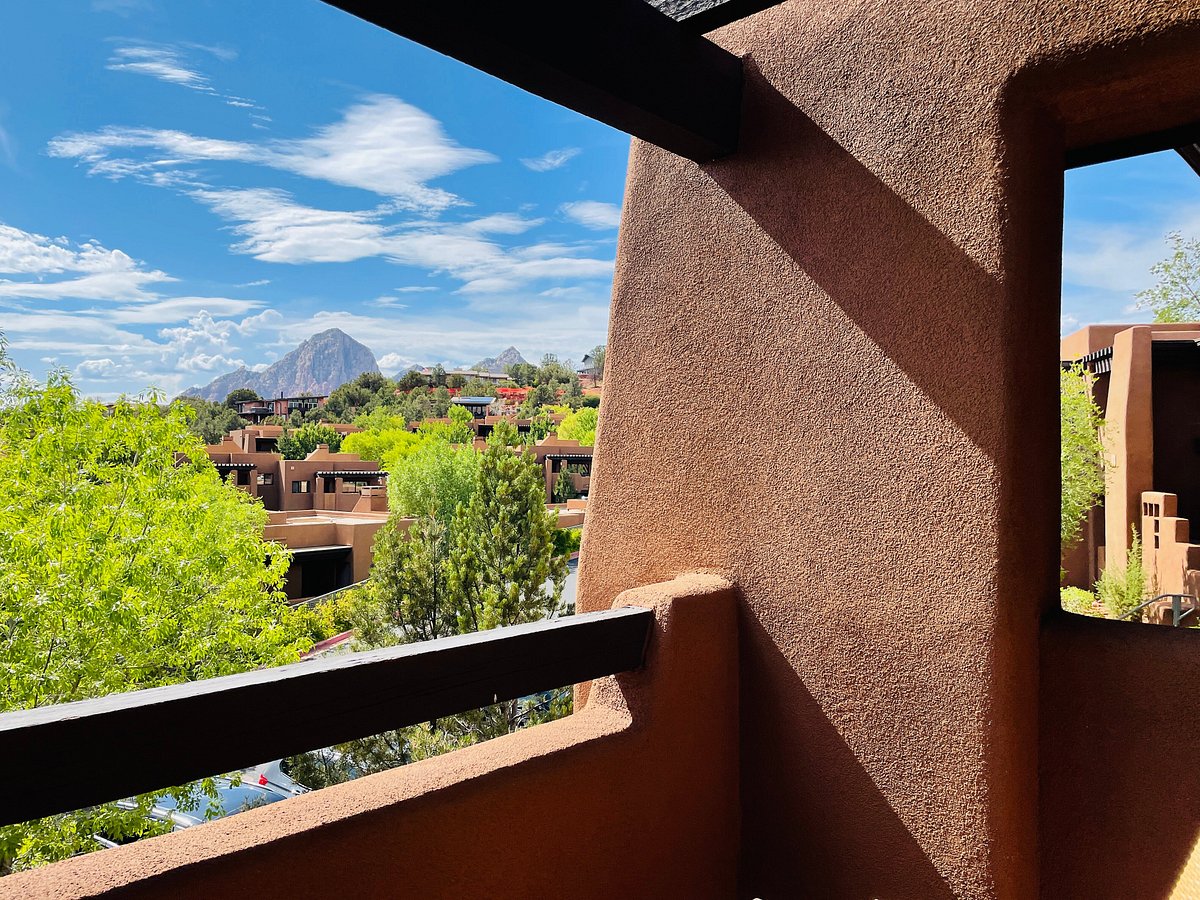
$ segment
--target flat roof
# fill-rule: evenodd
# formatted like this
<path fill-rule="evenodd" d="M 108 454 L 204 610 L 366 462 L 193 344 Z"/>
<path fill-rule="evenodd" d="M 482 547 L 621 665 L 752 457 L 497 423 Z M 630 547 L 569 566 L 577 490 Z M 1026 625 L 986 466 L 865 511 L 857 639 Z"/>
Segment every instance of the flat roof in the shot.
<path fill-rule="evenodd" d="M 360 477 L 363 476 L 386 476 L 388 473 L 382 470 L 341 470 L 339 471 L 325 470 L 315 472 L 315 477 L 327 477 L 350 476 Z"/>
<path fill-rule="evenodd" d="M 456 404 L 465 405 L 489 405 L 495 401 L 495 398 L 489 397 L 454 397 L 451 402 Z"/>
<path fill-rule="evenodd" d="M 323 546 L 288 548 L 294 555 L 309 554 L 329 552 L 351 552 L 353 548 L 349 545 L 323 545 Z"/>

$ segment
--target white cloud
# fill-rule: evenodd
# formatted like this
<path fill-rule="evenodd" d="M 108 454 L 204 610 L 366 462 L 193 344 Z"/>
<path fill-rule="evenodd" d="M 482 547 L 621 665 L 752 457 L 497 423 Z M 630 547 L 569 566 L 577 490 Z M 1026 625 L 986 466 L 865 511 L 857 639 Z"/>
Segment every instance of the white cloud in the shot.
<path fill-rule="evenodd" d="M 403 309 L 409 305 L 403 303 L 396 297 L 383 295 L 364 302 L 366 305 L 382 308 Z"/>
<path fill-rule="evenodd" d="M 47 147 L 51 156 L 76 159 L 88 165 L 90 173 L 115 178 L 130 176 L 141 177 L 164 167 L 177 168 L 182 162 L 231 161 L 256 164 L 344 186 L 359 188 L 390 198 L 401 207 L 434 213 L 462 201 L 443 189 L 427 187 L 426 182 L 469 166 L 497 161 L 493 155 L 485 151 L 462 147 L 449 138 L 436 118 L 394 97 L 374 95 L 348 108 L 339 122 L 321 127 L 309 138 L 263 143 L 232 141 L 198 136 L 179 131 L 142 128 L 109 127 L 96 132 L 67 134 L 54 138 Z M 143 151 L 152 158 L 128 159 L 113 152 Z"/>
<path fill-rule="evenodd" d="M 0 224 L 0 274 L 31 277 L 38 280 L 0 278 L 0 298 L 23 298 L 53 300 L 69 298 L 122 301 L 153 299 L 157 295 L 144 289 L 146 285 L 175 281 L 160 270 L 148 270 L 121 250 L 109 250 L 94 240 L 76 245 L 61 237 L 53 238 Z M 75 274 L 72 278 L 46 280 L 52 275 Z"/>
<path fill-rule="evenodd" d="M 385 210 L 342 211 L 317 209 L 297 203 L 287 192 L 272 189 L 194 191 L 192 196 L 211 207 L 217 214 L 234 223 L 232 229 L 241 239 L 231 249 L 264 261 L 279 263 L 345 262 L 378 256 L 393 262 L 449 275 L 462 282 L 463 293 L 507 292 L 529 282 L 556 278 L 575 279 L 605 278 L 611 274 L 613 260 L 579 257 L 577 248 L 561 244 L 538 244 L 507 250 L 482 235 L 488 232 L 517 233 L 537 223 L 511 214 L 499 214 L 461 223 L 428 222 L 389 225 L 384 223 Z"/>
<path fill-rule="evenodd" d="M 585 227 L 595 230 L 604 230 L 618 227 L 620 223 L 621 208 L 613 204 L 587 200 L 562 204 L 559 209 L 568 218 Z"/>
<path fill-rule="evenodd" d="M 580 148 L 562 148 L 549 151 L 540 157 L 520 160 L 525 167 L 536 172 L 544 172 L 559 168 L 581 153 Z"/>
<path fill-rule="evenodd" d="M 394 293 L 416 293 L 433 292 L 438 290 L 438 288 L 434 286 L 406 286 L 392 289 Z"/>
<path fill-rule="evenodd" d="M 389 353 L 377 359 L 380 370 L 386 374 L 394 374 L 415 364 L 412 360 L 397 353 Z"/>
<path fill-rule="evenodd" d="M 110 377 L 120 371 L 122 367 L 109 358 L 86 359 L 75 367 L 75 373 L 80 376 L 98 378 Z"/>
<path fill-rule="evenodd" d="M 190 67 L 181 58 L 180 52 L 177 48 L 161 45 L 136 45 L 116 48 L 106 67 L 110 70 L 146 75 L 161 81 L 208 93 L 215 93 L 206 75 Z"/>

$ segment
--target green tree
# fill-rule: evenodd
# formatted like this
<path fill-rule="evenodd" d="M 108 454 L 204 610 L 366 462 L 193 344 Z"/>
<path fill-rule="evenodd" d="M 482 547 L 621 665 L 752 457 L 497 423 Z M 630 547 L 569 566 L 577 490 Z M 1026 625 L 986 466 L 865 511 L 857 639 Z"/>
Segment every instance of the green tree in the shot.
<path fill-rule="evenodd" d="M 535 415 L 530 422 L 529 443 L 536 443 L 547 437 L 554 429 L 554 425 L 550 418 L 545 413 Z"/>
<path fill-rule="evenodd" d="M 245 427 L 248 423 L 227 405 L 192 397 L 180 397 L 174 402 L 189 407 L 193 412 L 189 419 L 189 430 L 208 444 L 218 444 L 231 431 Z"/>
<path fill-rule="evenodd" d="M 578 493 L 575 488 L 571 475 L 565 465 L 560 471 L 555 483 L 553 491 L 555 502 L 561 503 L 578 497 Z"/>
<path fill-rule="evenodd" d="M 438 439 L 425 439 L 414 452 L 389 456 L 386 460 L 389 508 L 395 515 L 405 517 L 432 516 L 448 527 L 458 505 L 467 503 L 476 489 L 480 464 L 480 455 L 470 447 L 455 447 Z"/>
<path fill-rule="evenodd" d="M 447 377 L 446 384 L 447 387 L 453 389 L 462 389 L 467 382 L 466 377 L 460 374 L 452 374 Z"/>
<path fill-rule="evenodd" d="M 442 461 L 468 453 L 477 460 L 474 477 L 451 506 L 444 490 L 424 489 L 411 508 L 426 511 L 406 534 L 396 514 L 376 535 L 371 583 L 356 593 L 358 638 L 370 646 L 385 646 L 538 620 L 561 611 L 561 592 L 567 569 L 567 552 L 555 546 L 574 543 L 557 537 L 556 515 L 544 506 L 542 471 L 531 455 L 515 453 L 497 439 L 481 454 L 431 443 L 409 459 L 410 466 L 427 465 L 422 453 L 437 454 Z M 507 702 L 442 718 L 435 723 L 400 729 L 337 746 L 332 753 L 310 754 L 288 761 L 289 771 L 312 787 L 347 779 L 352 771 L 367 774 L 504 734 L 524 725 L 564 715 L 571 709 L 569 687 L 532 698 Z M 430 472 L 423 481 L 436 482 L 440 473 Z"/>
<path fill-rule="evenodd" d="M 447 412 L 448 418 L 455 424 L 468 425 L 472 422 L 474 418 L 471 412 L 461 405 L 452 405 Z"/>
<path fill-rule="evenodd" d="M 557 429 L 557 436 L 566 440 L 576 440 L 586 446 L 595 445 L 595 435 L 598 419 L 598 410 L 588 407 L 584 407 L 566 416 Z"/>
<path fill-rule="evenodd" d="M 514 452 L 496 438 L 480 456 L 478 488 L 452 523 L 449 574 L 450 587 L 458 599 L 459 628 L 465 632 L 536 620 L 557 611 L 561 590 L 567 571 L 566 560 L 553 554 L 556 514 L 546 510 L 543 472 L 531 454 Z"/>
<path fill-rule="evenodd" d="M 1200 321 L 1200 240 L 1186 239 L 1178 232 L 1171 232 L 1166 236 L 1172 254 L 1152 266 L 1151 271 L 1158 279 L 1156 285 L 1137 293 L 1137 307 L 1153 311 L 1155 321 L 1165 323 Z"/>
<path fill-rule="evenodd" d="M 446 422 L 434 420 L 426 420 L 419 423 L 417 433 L 423 437 L 439 440 L 448 444 L 470 445 L 474 438 L 474 433 L 468 425 L 460 422 Z"/>
<path fill-rule="evenodd" d="M 327 444 L 331 453 L 339 452 L 343 438 L 335 429 L 327 425 L 307 423 L 294 430 L 284 432 L 277 442 L 277 451 L 286 459 L 300 460 L 305 458 L 321 444 Z"/>
<path fill-rule="evenodd" d="M 0 589 L 0 711 L 18 710 L 210 677 L 294 661 L 313 644 L 306 617 L 288 608 L 280 588 L 290 559 L 286 549 L 261 539 L 268 514 L 257 501 L 220 478 L 191 429 L 192 405 L 178 401 L 164 412 L 151 402 L 121 399 L 111 410 L 82 398 L 64 373 L 54 373 L 41 385 L 15 371 L 0 352 L 6 377 L 0 409 Z M 137 798 L 131 811 L 109 805 L 0 829 L 0 873 L 95 849 L 94 832 L 126 837 L 162 830 L 144 817 L 158 793 Z M 204 785 L 171 789 L 184 806 L 196 804 Z"/>
<path fill-rule="evenodd" d="M 1060 374 L 1060 451 L 1061 485 L 1060 546 L 1064 553 L 1078 540 L 1083 519 L 1104 493 L 1104 452 L 1100 434 L 1104 423 L 1101 412 L 1092 399 L 1092 383 L 1090 374 L 1080 364 L 1063 369 Z"/>
<path fill-rule="evenodd" d="M 407 392 L 419 387 L 423 387 L 427 385 L 427 378 L 421 374 L 420 370 L 411 370 L 406 372 L 398 379 L 397 386 L 399 390 Z"/>
<path fill-rule="evenodd" d="M 227 408 L 236 411 L 238 403 L 248 401 L 261 399 L 256 391 L 250 388 L 243 387 L 234 390 L 227 394 L 224 404 Z"/>
<path fill-rule="evenodd" d="M 322 415 L 342 421 L 348 421 L 363 413 L 367 413 L 376 408 L 394 403 L 397 384 L 378 372 L 364 372 L 353 380 L 340 386 L 333 391 L 321 410 Z"/>
<path fill-rule="evenodd" d="M 514 383 L 521 387 L 528 387 L 534 385 L 538 376 L 538 367 L 530 363 L 525 362 L 511 364 L 505 368 L 505 372 Z"/>

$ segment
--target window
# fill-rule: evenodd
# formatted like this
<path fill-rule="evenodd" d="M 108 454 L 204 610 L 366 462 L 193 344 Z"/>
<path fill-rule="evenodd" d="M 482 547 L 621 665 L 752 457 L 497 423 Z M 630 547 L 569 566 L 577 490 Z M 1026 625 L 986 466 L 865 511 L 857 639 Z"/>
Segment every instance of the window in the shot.
<path fill-rule="evenodd" d="M 1073 170 L 1066 175 L 1061 312 L 1060 454 L 1062 463 L 1060 551 L 1062 605 L 1067 611 L 1112 619 L 1189 626 L 1197 624 L 1197 572 L 1190 560 L 1200 539 L 1200 471 L 1194 464 L 1200 436 L 1196 397 L 1200 396 L 1200 348 L 1193 336 L 1200 305 L 1187 287 L 1200 271 L 1200 231 L 1171 232 L 1181 207 L 1200 202 L 1200 180 L 1194 157 L 1183 148 Z M 1131 235 L 1124 243 L 1109 240 L 1114 232 Z M 1114 480 L 1105 476 L 1114 470 L 1126 476 Z"/>
<path fill-rule="evenodd" d="M 365 481 L 343 481 L 342 493 L 361 493 L 361 488 L 369 486 L 369 483 Z"/>
<path fill-rule="evenodd" d="M 292 483 L 291 492 L 294 494 L 309 493 L 309 483 L 306 479 L 305 481 L 293 481 Z"/>
<path fill-rule="evenodd" d="M 260 473 L 257 477 L 257 482 L 259 486 L 268 485 L 273 485 L 274 481 L 274 473 Z"/>

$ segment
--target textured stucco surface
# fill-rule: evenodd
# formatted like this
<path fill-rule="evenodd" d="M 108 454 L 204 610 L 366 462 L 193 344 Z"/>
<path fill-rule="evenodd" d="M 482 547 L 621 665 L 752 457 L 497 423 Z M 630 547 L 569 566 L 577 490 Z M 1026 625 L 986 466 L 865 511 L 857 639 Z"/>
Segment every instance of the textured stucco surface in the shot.
<path fill-rule="evenodd" d="M 132 898 L 320 898 L 341 897 L 550 898 L 684 897 L 723 900 L 734 893 L 738 847 L 737 632 L 734 590 L 718 577 L 695 575 L 625 593 L 616 604 L 654 607 L 657 621 L 644 669 L 595 682 L 587 706 L 571 717 L 456 752 L 169 835 L 0 879 L 0 898 L 60 900 L 94 896 Z"/>
<path fill-rule="evenodd" d="M 599 609 L 623 587 L 702 567 L 726 573 L 741 590 L 742 847 L 740 893 L 747 897 L 1034 897 L 1039 892 L 1038 629 L 1057 603 L 1057 336 L 1062 148 L 1173 126 L 1196 117 L 1198 3 L 922 2 L 807 0 L 782 4 L 713 36 L 747 61 L 743 134 L 737 155 L 702 168 L 634 142 L 615 281 L 606 380 L 580 581 L 583 605 Z M 1040 848 L 1062 870 L 1073 866 L 1073 845 L 1043 831 Z"/>

